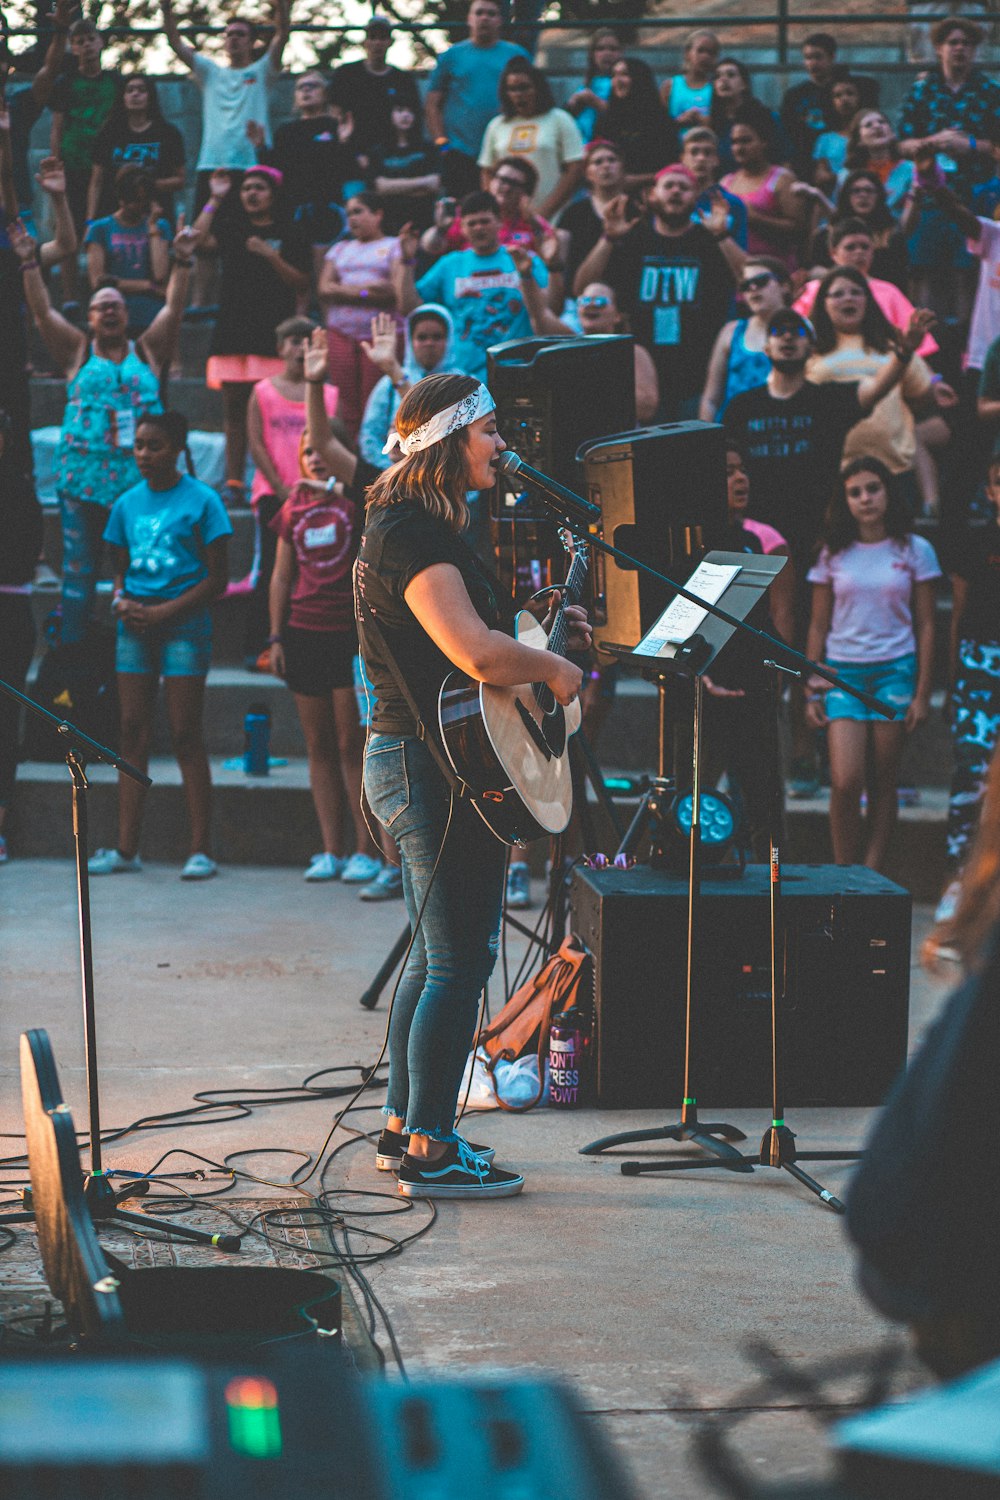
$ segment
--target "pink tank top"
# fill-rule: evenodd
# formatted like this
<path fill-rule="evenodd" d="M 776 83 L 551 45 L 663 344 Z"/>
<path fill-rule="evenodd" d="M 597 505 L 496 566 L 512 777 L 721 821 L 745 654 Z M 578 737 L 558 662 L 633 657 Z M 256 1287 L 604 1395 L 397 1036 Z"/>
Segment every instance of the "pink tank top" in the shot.
<path fill-rule="evenodd" d="M 306 406 L 304 402 L 291 401 L 281 395 L 275 387 L 270 377 L 256 383 L 254 390 L 262 422 L 264 445 L 283 484 L 291 489 L 302 477 L 299 461 L 299 443 L 306 424 Z M 262 494 L 270 493 L 270 485 L 258 468 L 254 474 L 250 502 L 255 505 Z M 328 384 L 324 386 L 324 401 L 328 417 L 334 416 L 337 408 L 338 392 L 336 387 Z"/>
<path fill-rule="evenodd" d="M 731 185 L 736 174 L 726 174 L 721 180 L 721 186 L 738 197 L 749 207 L 764 213 L 772 212 L 777 208 L 778 202 L 775 186 L 783 169 L 776 165 L 760 186 L 750 193 L 739 192 Z M 770 239 L 765 233 L 751 225 L 747 234 L 747 254 L 765 254 L 779 259 L 793 269 L 797 263 L 795 253 L 785 240 Z"/>

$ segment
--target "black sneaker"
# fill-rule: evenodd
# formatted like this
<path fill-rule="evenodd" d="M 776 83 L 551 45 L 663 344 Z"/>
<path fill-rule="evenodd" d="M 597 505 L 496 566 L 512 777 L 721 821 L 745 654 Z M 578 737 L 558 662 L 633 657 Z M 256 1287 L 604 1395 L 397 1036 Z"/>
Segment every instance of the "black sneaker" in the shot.
<path fill-rule="evenodd" d="M 386 1129 L 382 1131 L 377 1145 L 376 1166 L 379 1171 L 398 1170 L 409 1143 L 409 1134 L 391 1131 Z M 489 1164 L 494 1160 L 495 1148 L 463 1142 L 474 1155 L 481 1157 Z"/>
<path fill-rule="evenodd" d="M 524 1179 L 520 1174 L 501 1170 L 474 1155 L 463 1140 L 448 1143 L 442 1156 L 431 1162 L 405 1154 L 399 1168 L 397 1191 L 404 1196 L 418 1198 L 500 1198 L 514 1196 L 523 1189 Z"/>

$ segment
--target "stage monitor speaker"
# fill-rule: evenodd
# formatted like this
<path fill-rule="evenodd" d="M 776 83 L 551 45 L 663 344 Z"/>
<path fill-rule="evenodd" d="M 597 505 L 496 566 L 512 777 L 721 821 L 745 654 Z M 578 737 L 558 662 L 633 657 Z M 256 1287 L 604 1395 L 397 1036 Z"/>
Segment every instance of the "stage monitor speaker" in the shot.
<path fill-rule="evenodd" d="M 875 1106 L 881 1102 L 907 1055 L 911 898 L 908 892 L 865 867 L 791 866 L 783 870 L 782 909 L 787 937 L 787 1015 L 780 1040 L 785 1105 Z M 597 1104 L 605 1108 L 678 1108 L 683 1096 L 688 900 L 687 881 L 640 865 L 628 871 L 576 869 L 572 887 L 572 931 L 594 957 Z M 768 867 L 750 865 L 742 879 L 723 881 L 705 875 L 697 935 L 697 985 L 693 1015 L 692 1091 L 700 1103 L 716 1108 L 771 1106 L 770 951 Z"/>
<path fill-rule="evenodd" d="M 586 445 L 583 455 L 586 495 L 602 512 L 602 529 L 605 540 L 683 583 L 708 549 L 725 545 L 727 513 L 724 429 L 716 425 L 687 420 L 614 435 Z M 599 554 L 596 560 L 596 618 L 602 638 L 631 646 L 637 643 L 666 607 L 672 591 L 648 576 Z"/>
<path fill-rule="evenodd" d="M 498 344 L 488 350 L 489 386 L 497 404 L 497 426 L 508 446 L 527 462 L 571 488 L 580 490 L 584 479 L 576 455 L 583 444 L 635 424 L 635 387 L 633 341 L 630 335 L 597 335 L 576 337 L 537 337 Z M 530 492 L 502 481 L 494 493 L 493 515 L 498 519 L 536 520 L 550 515 Z"/>

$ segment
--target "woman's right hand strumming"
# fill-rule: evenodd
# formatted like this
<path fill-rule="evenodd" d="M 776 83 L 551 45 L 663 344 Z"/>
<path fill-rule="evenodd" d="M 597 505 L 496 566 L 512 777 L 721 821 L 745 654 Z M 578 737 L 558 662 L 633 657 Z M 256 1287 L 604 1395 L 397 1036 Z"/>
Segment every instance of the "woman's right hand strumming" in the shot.
<path fill-rule="evenodd" d="M 550 669 L 545 681 L 559 704 L 566 707 L 578 697 L 582 687 L 583 673 L 581 669 L 566 658 L 549 654 Z"/>

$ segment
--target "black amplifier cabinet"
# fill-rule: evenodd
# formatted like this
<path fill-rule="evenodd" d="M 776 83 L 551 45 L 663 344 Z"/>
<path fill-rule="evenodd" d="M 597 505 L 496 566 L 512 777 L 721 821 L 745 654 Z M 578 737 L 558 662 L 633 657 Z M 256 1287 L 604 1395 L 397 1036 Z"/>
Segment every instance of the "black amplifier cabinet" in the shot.
<path fill-rule="evenodd" d="M 541 336 L 494 345 L 488 351 L 489 386 L 496 402 L 498 429 L 508 445 L 525 461 L 582 494 L 583 473 L 576 456 L 581 445 L 635 424 L 633 339 L 627 335 L 596 335 L 576 337 Z M 500 481 L 493 504 L 496 518 L 549 518 L 550 512 L 528 492 L 526 498 L 518 499 L 524 486 Z"/>
<path fill-rule="evenodd" d="M 790 866 L 783 871 L 782 907 L 787 938 L 787 986 L 783 1104 L 873 1106 L 881 1102 L 907 1054 L 911 900 L 909 892 L 864 867 Z M 571 896 L 572 930 L 594 957 L 597 1104 L 605 1108 L 662 1108 L 678 1113 L 683 1093 L 688 898 L 686 881 L 641 865 L 627 872 L 575 870 Z M 697 980 L 692 1029 L 692 1094 L 711 1107 L 770 1106 L 770 946 L 767 866 L 749 866 L 742 880 L 705 877 L 696 946 Z"/>

